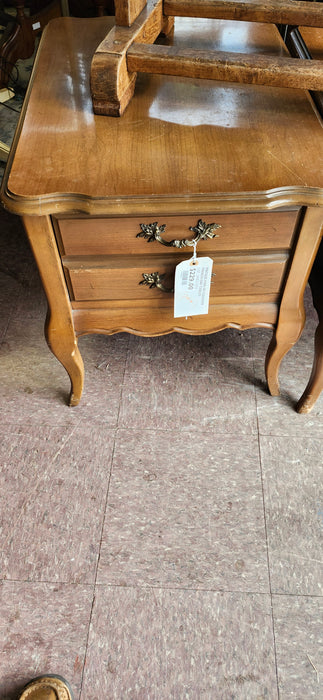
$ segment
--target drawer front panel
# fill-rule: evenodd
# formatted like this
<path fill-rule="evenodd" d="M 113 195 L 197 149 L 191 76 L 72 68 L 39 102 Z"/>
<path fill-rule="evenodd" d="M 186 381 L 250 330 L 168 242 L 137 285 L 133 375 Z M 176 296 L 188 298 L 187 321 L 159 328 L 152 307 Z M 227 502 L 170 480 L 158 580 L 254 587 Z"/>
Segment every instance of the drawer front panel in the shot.
<path fill-rule="evenodd" d="M 172 290 L 174 282 L 174 262 L 159 261 L 158 266 L 154 266 L 154 258 L 146 262 L 139 258 L 136 263 L 133 259 L 130 266 L 120 257 L 118 261 L 118 265 L 106 267 L 95 265 L 79 267 L 75 264 L 69 264 L 65 269 L 65 273 L 68 279 L 72 298 L 76 301 L 129 300 L 138 300 L 162 298 L 169 297 L 169 303 L 173 304 L 173 294 L 162 291 L 155 287 L 153 288 L 140 283 L 143 279 L 143 273 L 157 272 L 162 276 L 163 284 L 167 289 Z M 268 294 L 279 294 L 287 260 L 285 255 L 269 256 L 265 262 L 260 260 L 253 262 L 235 262 L 215 261 L 213 268 L 214 277 L 211 286 L 211 297 L 216 299 L 226 296 L 254 296 Z"/>
<path fill-rule="evenodd" d="M 198 244 L 198 252 L 215 251 L 288 249 L 290 245 L 298 218 L 298 211 L 256 213 L 246 214 L 221 214 L 193 216 L 157 217 L 150 216 L 126 218 L 97 218 L 61 219 L 57 220 L 59 245 L 62 255 L 111 255 L 115 254 L 144 255 L 177 254 L 179 249 L 172 247 L 166 247 L 157 241 L 148 242 L 146 238 L 136 237 L 141 231 L 140 224 L 149 224 L 158 220 L 159 225 L 166 225 L 161 237 L 167 241 L 187 239 L 191 240 L 195 235 L 189 227 L 195 227 L 199 218 L 208 223 L 217 223 L 222 227 L 214 232 L 219 236 L 213 239 L 201 240 Z"/>

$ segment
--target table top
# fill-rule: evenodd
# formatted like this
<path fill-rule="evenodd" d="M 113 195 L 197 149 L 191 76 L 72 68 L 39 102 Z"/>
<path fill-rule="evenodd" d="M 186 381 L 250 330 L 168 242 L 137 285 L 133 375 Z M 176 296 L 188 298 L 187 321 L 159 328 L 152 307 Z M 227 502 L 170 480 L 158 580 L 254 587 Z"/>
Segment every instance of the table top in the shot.
<path fill-rule="evenodd" d="M 307 91 L 148 75 L 138 75 L 134 98 L 122 117 L 97 116 L 93 113 L 89 81 L 91 56 L 113 22 L 111 17 L 90 19 L 62 18 L 52 21 L 45 30 L 3 183 L 2 200 L 7 207 L 20 214 L 42 214 L 78 211 L 91 214 L 109 213 L 122 215 L 155 210 L 161 213 L 189 213 L 199 207 L 203 212 L 219 210 L 248 211 L 300 204 L 323 205 L 323 142 L 322 121 L 315 112 Z M 238 52 L 285 54 L 286 50 L 275 26 L 254 23 L 176 18 L 174 36 L 164 42 Z"/>

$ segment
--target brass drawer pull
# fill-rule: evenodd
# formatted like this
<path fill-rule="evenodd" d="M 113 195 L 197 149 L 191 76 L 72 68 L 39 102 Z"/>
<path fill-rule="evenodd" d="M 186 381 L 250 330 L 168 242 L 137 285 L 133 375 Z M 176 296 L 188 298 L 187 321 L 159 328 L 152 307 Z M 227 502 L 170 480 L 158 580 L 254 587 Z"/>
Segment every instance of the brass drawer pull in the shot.
<path fill-rule="evenodd" d="M 195 235 L 193 239 L 176 239 L 169 241 L 164 240 L 161 235 L 165 230 L 166 224 L 159 226 L 157 222 L 146 224 L 140 224 L 141 230 L 136 237 L 141 237 L 146 238 L 148 243 L 155 240 L 165 246 L 169 247 L 182 248 L 188 246 L 193 246 L 201 240 L 212 239 L 219 236 L 213 232 L 220 227 L 221 229 L 221 225 L 214 223 L 207 223 L 199 219 L 195 227 L 189 227 L 189 230 L 193 231 Z"/>
<path fill-rule="evenodd" d="M 171 293 L 175 290 L 174 289 L 165 287 L 162 280 L 165 278 L 166 274 L 159 275 L 158 271 L 151 273 L 142 273 L 143 279 L 138 283 L 141 285 L 147 285 L 151 288 L 157 288 L 164 292 Z"/>

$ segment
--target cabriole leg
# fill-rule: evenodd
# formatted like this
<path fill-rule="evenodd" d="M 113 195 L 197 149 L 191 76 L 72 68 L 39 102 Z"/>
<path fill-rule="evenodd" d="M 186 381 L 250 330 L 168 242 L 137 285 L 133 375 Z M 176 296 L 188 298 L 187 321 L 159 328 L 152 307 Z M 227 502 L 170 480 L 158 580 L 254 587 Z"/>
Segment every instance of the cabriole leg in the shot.
<path fill-rule="evenodd" d="M 265 368 L 269 392 L 275 396 L 279 395 L 279 385 L 278 374 L 280 365 L 283 358 L 299 338 L 303 329 L 305 321 L 305 315 L 303 301 L 305 287 L 319 246 L 322 223 L 322 212 L 319 208 L 307 207 L 301 225 L 300 237 L 289 273 L 287 278 L 279 312 L 277 326 L 267 352 Z"/>
<path fill-rule="evenodd" d="M 269 345 L 266 356 L 265 366 L 266 378 L 269 391 L 272 396 L 277 396 L 280 394 L 279 381 L 279 369 L 283 358 L 293 346 L 300 336 L 304 326 L 305 318 L 304 312 L 301 318 L 293 324 L 289 324 L 289 330 L 286 326 L 280 325 L 278 326 Z"/>
<path fill-rule="evenodd" d="M 48 302 L 48 312 L 45 327 L 45 333 L 48 344 L 53 353 L 65 368 L 71 380 L 71 389 L 69 405 L 74 406 L 78 404 L 82 394 L 84 375 L 83 362 L 79 351 L 73 323 L 72 311 L 63 273 L 62 266 L 50 217 L 46 216 L 40 217 L 24 216 L 23 221 L 38 267 Z"/>
<path fill-rule="evenodd" d="M 45 336 L 50 349 L 66 370 L 71 380 L 71 390 L 69 400 L 69 406 L 76 406 L 79 402 L 82 394 L 84 381 L 84 368 L 83 361 L 77 343 L 77 339 L 69 333 L 62 335 L 62 333 L 57 331 L 55 319 L 55 315 L 52 315 L 48 312 L 45 325 Z"/>
<path fill-rule="evenodd" d="M 315 335 L 315 349 L 314 360 L 311 375 L 307 386 L 297 405 L 296 409 L 298 413 L 308 413 L 311 411 L 323 388 L 323 318 L 317 327 Z"/>

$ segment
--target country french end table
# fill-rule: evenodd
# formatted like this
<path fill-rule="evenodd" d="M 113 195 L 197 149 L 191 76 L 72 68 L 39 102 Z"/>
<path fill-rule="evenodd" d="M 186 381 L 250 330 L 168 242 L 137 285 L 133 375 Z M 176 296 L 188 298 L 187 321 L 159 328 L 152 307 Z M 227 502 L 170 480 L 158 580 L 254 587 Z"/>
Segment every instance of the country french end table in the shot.
<path fill-rule="evenodd" d="M 21 216 L 36 259 L 48 301 L 46 337 L 52 351 L 66 369 L 71 381 L 70 405 L 77 405 L 82 393 L 84 370 L 77 337 L 90 333 L 110 334 L 125 331 L 146 336 L 162 335 L 175 331 L 190 334 L 209 334 L 225 328 L 272 327 L 273 337 L 266 356 L 266 375 L 270 394 L 279 394 L 278 373 L 281 360 L 301 334 L 304 323 L 303 293 L 321 239 L 323 220 L 323 150 L 322 125 L 307 91 L 142 74 L 137 78 L 135 94 L 122 117 L 97 116 L 93 111 L 89 81 L 91 58 L 113 21 L 112 17 L 90 19 L 60 18 L 50 23 L 44 32 L 2 186 L 2 201 L 5 207 Z M 284 55 L 286 50 L 275 25 L 184 18 L 175 21 L 175 33 L 162 41 L 182 47 L 203 41 L 203 46 L 239 52 Z M 174 318 L 173 281 L 176 264 L 192 257 L 191 241 L 197 239 L 197 255 L 213 258 L 213 273 L 208 314 Z"/>

